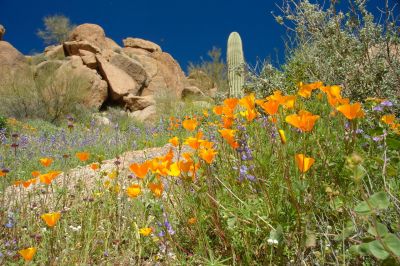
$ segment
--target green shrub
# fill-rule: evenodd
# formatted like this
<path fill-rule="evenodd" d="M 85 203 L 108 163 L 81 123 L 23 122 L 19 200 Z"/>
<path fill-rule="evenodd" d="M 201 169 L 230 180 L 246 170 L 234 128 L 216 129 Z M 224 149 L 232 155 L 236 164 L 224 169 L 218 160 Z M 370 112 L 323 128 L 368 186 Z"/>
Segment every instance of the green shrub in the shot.
<path fill-rule="evenodd" d="M 60 76 L 57 76 L 54 68 L 49 68 L 39 75 L 35 75 L 32 69 L 25 71 L 21 71 L 11 76 L 0 84 L 0 95 L 3 101 L 0 107 L 0 113 L 10 117 L 21 118 L 40 118 L 52 122 L 58 122 L 68 114 L 81 114 L 85 108 L 80 104 L 85 97 L 85 89 L 90 85 L 86 79 L 80 76 L 67 72 Z"/>
<path fill-rule="evenodd" d="M 352 9 L 345 11 L 339 11 L 335 0 L 326 10 L 322 5 L 305 0 L 299 1 L 285 0 L 282 9 L 282 16 L 275 16 L 277 21 L 285 26 L 290 31 L 286 62 L 279 71 L 266 64 L 258 77 L 248 84 L 253 87 L 261 94 L 267 94 L 278 88 L 293 92 L 298 82 L 310 82 L 323 79 L 327 84 L 339 84 L 343 86 L 345 95 L 355 100 L 362 100 L 368 97 L 378 97 L 398 101 L 400 93 L 400 51 L 398 29 L 398 22 L 391 19 L 393 14 L 389 11 L 384 16 L 383 23 L 379 23 L 371 12 L 366 9 L 366 1 L 350 0 Z"/>

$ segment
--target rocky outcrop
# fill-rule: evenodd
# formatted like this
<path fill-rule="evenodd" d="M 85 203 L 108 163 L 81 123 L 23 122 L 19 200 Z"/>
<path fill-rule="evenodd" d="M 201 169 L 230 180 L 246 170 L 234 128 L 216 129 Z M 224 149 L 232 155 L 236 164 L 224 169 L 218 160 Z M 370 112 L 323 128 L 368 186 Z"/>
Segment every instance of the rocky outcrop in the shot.
<path fill-rule="evenodd" d="M 85 41 L 101 49 L 105 49 L 109 48 L 106 38 L 104 30 L 100 26 L 95 24 L 86 23 L 78 26 L 72 31 L 69 37 L 69 41 Z"/>
<path fill-rule="evenodd" d="M 45 54 L 46 58 L 51 60 L 56 59 L 60 60 L 65 58 L 64 49 L 62 44 L 58 45 L 54 45 L 46 47 L 44 51 L 44 56 Z"/>
<path fill-rule="evenodd" d="M 88 107 L 99 108 L 106 103 L 117 104 L 131 112 L 133 117 L 144 121 L 155 114 L 155 98 L 163 94 L 172 99 L 179 99 L 188 95 L 203 96 L 202 92 L 195 85 L 191 87 L 178 63 L 170 54 L 163 52 L 160 46 L 152 42 L 142 39 L 129 37 L 123 40 L 124 47 L 121 47 L 111 39 L 106 37 L 104 30 L 99 25 L 86 23 L 76 27 L 71 33 L 68 40 L 61 44 L 47 47 L 44 52 L 43 60 L 32 60 L 35 70 L 36 77 L 54 74 L 56 79 L 64 79 L 80 77 L 88 82 L 82 88 L 82 93 L 87 95 L 84 102 Z M 27 65 L 25 57 L 7 42 L 0 41 L 0 68 L 15 69 L 20 65 Z M 0 26 L 0 38 L 4 32 Z"/>
<path fill-rule="evenodd" d="M 26 59 L 20 52 L 9 43 L 5 41 L 0 41 L 0 75 L 11 74 L 17 72 L 17 71 L 26 69 L 28 66 Z"/>
<path fill-rule="evenodd" d="M 140 87 L 145 86 L 147 86 L 148 79 L 148 75 L 142 64 L 134 59 L 131 58 L 125 55 L 116 53 L 111 57 L 110 62 L 112 64 L 125 72 L 131 77 L 138 83 Z"/>
<path fill-rule="evenodd" d="M 129 37 L 123 40 L 124 47 L 125 46 L 126 47 L 144 49 L 142 50 L 146 50 L 152 53 L 153 52 L 160 52 L 162 51 L 160 46 L 154 43 L 143 39 Z"/>
<path fill-rule="evenodd" d="M 130 94 L 126 96 L 125 95 L 123 99 L 125 103 L 125 109 L 131 111 L 131 112 L 135 111 L 142 110 L 148 107 L 156 104 L 155 100 L 154 100 L 153 96 L 135 96 Z"/>
<path fill-rule="evenodd" d="M 0 24 L 0 41 L 3 40 L 3 37 L 6 31 L 3 25 Z"/>
<path fill-rule="evenodd" d="M 155 105 L 151 105 L 142 110 L 140 110 L 129 113 L 129 116 L 133 118 L 142 122 L 146 122 L 150 121 L 155 118 L 156 113 L 156 109 Z"/>
<path fill-rule="evenodd" d="M 137 82 L 130 76 L 125 72 L 119 68 L 110 63 L 100 56 L 95 56 L 99 67 L 99 71 L 102 76 L 107 82 L 109 86 L 112 101 L 122 101 L 123 97 L 129 94 L 136 95 L 139 91 L 140 88 Z"/>
<path fill-rule="evenodd" d="M 187 86 L 183 89 L 182 94 L 182 98 L 195 97 L 202 97 L 206 96 L 204 94 L 198 87 L 194 86 Z"/>
<path fill-rule="evenodd" d="M 90 108 L 99 109 L 108 98 L 108 86 L 106 81 L 94 70 L 89 68 L 84 65 L 82 59 L 78 56 L 72 56 L 69 60 L 64 62 L 63 65 L 58 68 L 55 74 L 56 79 L 61 80 L 76 78 L 78 79 L 82 95 L 84 95 L 83 102 L 84 105 Z"/>

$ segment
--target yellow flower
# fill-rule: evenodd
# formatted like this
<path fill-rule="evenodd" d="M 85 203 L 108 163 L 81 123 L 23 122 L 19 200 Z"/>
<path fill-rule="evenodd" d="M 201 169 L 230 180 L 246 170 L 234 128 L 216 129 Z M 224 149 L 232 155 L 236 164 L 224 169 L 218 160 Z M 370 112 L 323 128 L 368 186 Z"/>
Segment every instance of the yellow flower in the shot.
<path fill-rule="evenodd" d="M 284 130 L 278 130 L 282 145 L 283 144 L 287 143 L 286 142 L 286 138 Z"/>
<path fill-rule="evenodd" d="M 170 141 L 167 141 L 173 145 L 173 146 L 177 147 L 179 144 L 179 138 L 175 136 L 176 137 L 174 137 L 168 140 Z"/>
<path fill-rule="evenodd" d="M 49 227 L 54 227 L 60 218 L 61 217 L 61 213 L 60 212 L 57 212 L 53 213 L 49 213 L 41 215 L 41 217 Z"/>
<path fill-rule="evenodd" d="M 139 185 L 138 184 L 134 184 L 130 186 L 129 186 L 126 191 L 128 195 L 130 198 L 134 198 L 138 196 L 141 192 L 141 189 Z"/>
<path fill-rule="evenodd" d="M 300 171 L 303 173 L 307 172 L 314 163 L 315 161 L 315 159 L 310 157 L 305 157 L 305 155 L 303 154 L 296 154 L 295 157 L 296 163 Z"/>
<path fill-rule="evenodd" d="M 22 256 L 25 261 L 31 261 L 36 253 L 37 249 L 38 248 L 32 247 L 26 249 L 20 250 L 17 252 Z"/>
<path fill-rule="evenodd" d="M 169 176 L 171 176 L 178 177 L 180 174 L 180 170 L 179 166 L 177 162 L 173 163 L 172 163 L 167 171 Z"/>
<path fill-rule="evenodd" d="M 392 115 L 386 115 L 382 116 L 381 121 L 383 121 L 385 124 L 390 125 L 394 124 L 394 123 L 396 119 L 395 115 L 391 114 Z"/>
<path fill-rule="evenodd" d="M 151 234 L 153 230 L 153 229 L 149 227 L 147 227 L 139 229 L 139 233 L 144 236 L 147 236 Z"/>

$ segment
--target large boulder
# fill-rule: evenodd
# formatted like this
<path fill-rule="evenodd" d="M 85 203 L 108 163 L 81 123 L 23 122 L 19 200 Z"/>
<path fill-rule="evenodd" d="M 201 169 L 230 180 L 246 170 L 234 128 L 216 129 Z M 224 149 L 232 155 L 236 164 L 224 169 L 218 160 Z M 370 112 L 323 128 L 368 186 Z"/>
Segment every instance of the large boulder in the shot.
<path fill-rule="evenodd" d="M 100 48 L 100 49 L 104 49 L 108 48 L 108 43 L 103 28 L 98 25 L 94 24 L 86 23 L 78 26 L 72 31 L 69 37 L 70 42 L 71 41 L 87 41 L 87 42 Z"/>
<path fill-rule="evenodd" d="M 138 110 L 142 110 L 152 105 L 155 105 L 156 103 L 153 97 L 151 96 L 137 96 L 129 94 L 129 95 L 123 97 L 123 100 L 125 104 L 125 109 L 130 111 L 133 112 Z"/>
<path fill-rule="evenodd" d="M 47 59 L 57 59 L 55 60 L 63 59 L 65 58 L 64 49 L 62 44 L 58 45 L 52 45 L 45 48 L 44 53 L 44 54 Z"/>
<path fill-rule="evenodd" d="M 150 122 L 155 119 L 156 113 L 156 109 L 155 105 L 151 105 L 142 110 L 135 111 L 131 113 L 128 113 L 129 116 L 139 121 L 144 122 Z"/>
<path fill-rule="evenodd" d="M 106 38 L 106 42 L 107 48 L 112 50 L 115 51 L 123 49 L 113 40 L 107 37 Z"/>
<path fill-rule="evenodd" d="M 150 52 L 160 52 L 162 51 L 160 46 L 150 41 L 144 40 L 144 39 L 128 37 L 122 41 L 125 47 L 137 48 L 146 50 Z"/>
<path fill-rule="evenodd" d="M 148 75 L 142 64 L 134 59 L 131 58 L 125 55 L 117 53 L 116 53 L 110 58 L 110 63 L 117 67 L 125 72 L 136 81 L 139 85 L 141 88 L 143 85 L 147 85 L 148 77 Z"/>
<path fill-rule="evenodd" d="M 3 40 L 3 37 L 6 31 L 3 25 L 0 24 L 0 41 Z"/>
<path fill-rule="evenodd" d="M 63 44 L 65 55 L 69 56 L 74 55 L 83 55 L 79 52 L 82 51 L 86 51 L 90 52 L 94 54 L 98 54 L 101 52 L 100 48 L 93 44 L 88 41 L 84 40 L 82 41 L 72 41 L 64 42 Z"/>
<path fill-rule="evenodd" d="M 78 56 L 71 56 L 70 60 L 64 62 L 62 66 L 58 68 L 55 74 L 56 79 L 61 81 L 76 78 L 77 81 L 79 81 L 79 89 L 78 93 L 80 93 L 84 96 L 81 103 L 90 108 L 99 109 L 108 98 L 108 89 L 107 82 L 101 78 L 101 77 L 96 71 L 85 66 L 82 61 Z"/>
<path fill-rule="evenodd" d="M 170 54 L 163 52 L 154 52 L 149 56 L 156 62 L 156 66 L 151 66 L 157 69 L 155 76 L 153 76 L 148 86 L 142 90 L 142 96 L 150 95 L 165 94 L 171 97 L 181 98 L 181 95 L 186 83 L 186 78 L 182 70 L 177 62 L 173 58 Z"/>
<path fill-rule="evenodd" d="M 126 54 L 131 57 L 134 57 L 140 55 L 148 56 L 151 52 L 148 51 L 143 49 L 137 48 L 128 47 L 124 47 L 123 49 L 122 47 L 122 51 Z"/>
<path fill-rule="evenodd" d="M 140 89 L 139 84 L 130 76 L 125 72 L 119 68 L 110 63 L 102 57 L 96 54 L 97 64 L 98 62 L 99 71 L 102 76 L 108 83 L 111 95 L 111 99 L 114 101 L 118 101 L 122 100 L 123 96 L 130 94 L 137 95 Z"/>
<path fill-rule="evenodd" d="M 15 48 L 9 43 L 5 41 L 0 41 L 0 79 L 1 79 L 3 75 L 10 74 L 14 73 L 19 70 L 24 70 L 28 68 L 28 64 L 26 58 Z"/>
<path fill-rule="evenodd" d="M 182 98 L 187 98 L 200 97 L 204 97 L 205 95 L 198 87 L 194 86 L 185 86 L 182 92 Z"/>

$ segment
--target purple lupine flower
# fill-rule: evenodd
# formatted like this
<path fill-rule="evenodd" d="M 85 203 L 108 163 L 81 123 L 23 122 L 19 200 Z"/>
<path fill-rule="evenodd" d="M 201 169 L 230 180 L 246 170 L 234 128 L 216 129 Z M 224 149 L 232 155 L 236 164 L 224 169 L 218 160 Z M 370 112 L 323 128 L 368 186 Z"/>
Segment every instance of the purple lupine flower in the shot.
<path fill-rule="evenodd" d="M 373 111 L 382 112 L 383 111 L 383 107 L 380 105 L 376 105 L 378 106 L 373 107 L 372 111 L 373 109 Z"/>
<path fill-rule="evenodd" d="M 390 107 L 393 106 L 393 103 L 387 100 L 384 101 L 379 104 L 386 107 Z"/>

